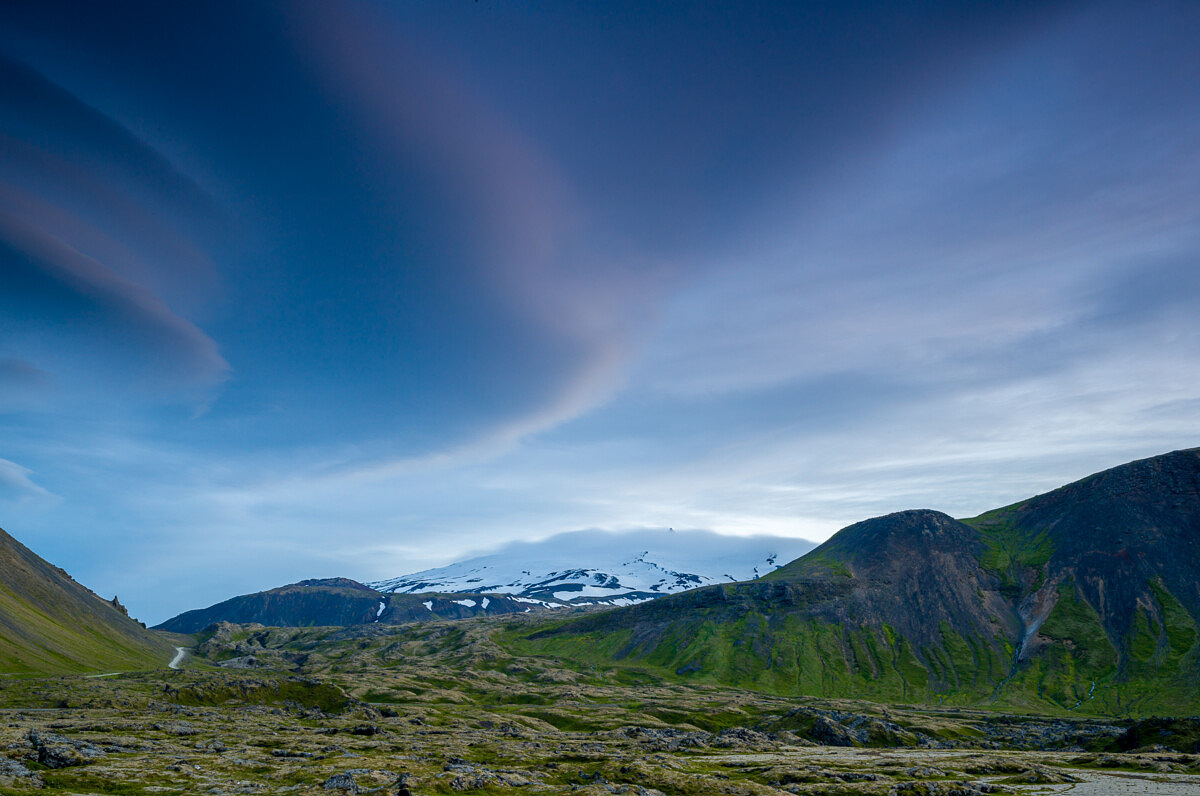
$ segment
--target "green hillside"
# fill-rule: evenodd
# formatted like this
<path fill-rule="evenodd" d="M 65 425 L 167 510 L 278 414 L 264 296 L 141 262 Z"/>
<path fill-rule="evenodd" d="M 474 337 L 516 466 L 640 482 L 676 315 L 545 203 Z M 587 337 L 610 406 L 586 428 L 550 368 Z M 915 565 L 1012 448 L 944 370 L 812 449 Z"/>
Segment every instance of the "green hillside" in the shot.
<path fill-rule="evenodd" d="M 565 621 L 507 641 L 523 652 L 552 655 L 584 665 L 639 669 L 690 680 L 742 686 L 778 694 L 861 698 L 890 702 L 994 705 L 1017 709 L 1105 714 L 1200 713 L 1200 585 L 1200 452 L 1191 449 L 1128 464 L 1017 504 L 960 522 L 934 511 L 901 512 L 849 526 L 812 552 L 761 580 L 695 590 L 645 604 Z"/>
<path fill-rule="evenodd" d="M 163 666 L 171 659 L 174 649 L 168 637 L 146 629 L 123 612 L 73 580 L 65 572 L 43 560 L 4 531 L 0 529 L 0 674 L 47 674 L 142 669 Z"/>

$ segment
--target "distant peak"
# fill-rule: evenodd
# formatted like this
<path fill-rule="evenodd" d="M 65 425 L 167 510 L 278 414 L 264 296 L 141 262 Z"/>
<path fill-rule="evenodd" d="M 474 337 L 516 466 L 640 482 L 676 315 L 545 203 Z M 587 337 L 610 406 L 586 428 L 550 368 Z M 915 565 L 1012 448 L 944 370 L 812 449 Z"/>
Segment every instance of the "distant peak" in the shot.
<path fill-rule="evenodd" d="M 661 530 L 622 534 L 603 532 L 573 532 L 531 543 L 514 543 L 484 556 L 371 584 L 381 592 L 415 593 L 432 591 L 497 592 L 559 603 L 622 604 L 709 584 L 757 578 L 766 568 L 774 569 L 780 559 L 791 560 L 811 549 L 813 544 L 800 539 L 760 536 L 740 537 L 697 531 L 669 532 Z M 470 575 L 474 571 L 486 573 L 480 582 Z"/>
<path fill-rule="evenodd" d="M 333 577 L 335 578 L 315 579 L 308 579 L 297 582 L 292 586 L 313 587 L 340 588 L 346 588 L 367 591 L 375 591 L 368 586 L 352 579 L 341 577 Z"/>

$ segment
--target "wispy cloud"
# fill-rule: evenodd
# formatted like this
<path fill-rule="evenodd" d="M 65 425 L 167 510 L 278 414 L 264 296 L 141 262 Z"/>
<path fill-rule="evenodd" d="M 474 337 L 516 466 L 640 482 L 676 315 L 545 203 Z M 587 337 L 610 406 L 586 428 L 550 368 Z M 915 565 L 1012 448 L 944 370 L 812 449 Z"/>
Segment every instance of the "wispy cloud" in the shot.
<path fill-rule="evenodd" d="M 154 361 L 154 369 L 208 383 L 224 378 L 229 368 L 215 342 L 193 324 L 174 313 L 157 297 L 50 235 L 6 214 L 0 214 L 0 252 L 11 281 L 6 303 L 26 302 L 47 314 L 63 313 L 51 325 L 70 324 L 83 327 L 90 333 L 108 334 L 127 345 L 140 349 Z M 16 305 L 10 305 L 8 312 L 20 311 Z"/>
<path fill-rule="evenodd" d="M 7 390 L 15 390 L 20 391 L 43 388 L 51 383 L 52 379 L 50 374 L 28 361 L 13 357 L 2 357 L 0 361 L 0 384 Z"/>
<path fill-rule="evenodd" d="M 621 360 L 628 361 L 656 316 L 655 305 L 671 284 L 673 269 L 666 259 L 623 249 L 603 240 L 611 231 L 597 228 L 586 199 L 575 190 L 564 167 L 554 162 L 537 142 L 466 84 L 447 61 L 436 58 L 381 15 L 366 9 L 307 4 L 298 31 L 311 64 L 332 102 L 341 103 L 383 154 L 384 165 L 401 175 L 418 163 L 459 211 L 469 260 L 466 277 L 536 330 L 532 336 L 548 347 L 568 350 L 571 362 L 560 364 L 548 379 L 558 385 L 523 417 L 500 417 L 499 424 L 484 435 L 490 441 L 467 444 L 470 450 L 489 448 L 566 421 L 610 395 Z"/>
<path fill-rule="evenodd" d="M 26 468 L 16 463 L 6 459 L 0 459 L 0 498 L 15 499 L 20 500 L 32 498 L 54 498 L 57 497 L 31 479 L 32 472 Z"/>
<path fill-rule="evenodd" d="M 192 237 L 230 230 L 232 225 L 215 200 L 171 162 L 127 128 L 23 63 L 0 55 L 0 111 L 5 122 L 0 133 L 7 156 L 0 164 L 0 209 L 44 229 L 131 279 L 182 301 L 195 302 L 202 296 L 212 296 L 219 281 L 214 263 Z"/>

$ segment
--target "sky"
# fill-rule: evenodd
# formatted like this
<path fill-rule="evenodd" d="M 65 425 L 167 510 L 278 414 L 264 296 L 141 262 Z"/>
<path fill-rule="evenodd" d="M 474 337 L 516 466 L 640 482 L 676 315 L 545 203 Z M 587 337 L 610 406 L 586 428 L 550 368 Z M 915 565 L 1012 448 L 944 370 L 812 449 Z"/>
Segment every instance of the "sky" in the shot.
<path fill-rule="evenodd" d="M 0 4 L 0 527 L 149 623 L 235 595 L 312 577 L 386 578 L 452 562 L 500 544 L 582 529 L 693 529 L 825 539 L 845 524 L 915 506 L 969 517 L 1132 459 L 1200 445 L 1200 16 L 1196 2 L 466 2 L 17 2 Z"/>

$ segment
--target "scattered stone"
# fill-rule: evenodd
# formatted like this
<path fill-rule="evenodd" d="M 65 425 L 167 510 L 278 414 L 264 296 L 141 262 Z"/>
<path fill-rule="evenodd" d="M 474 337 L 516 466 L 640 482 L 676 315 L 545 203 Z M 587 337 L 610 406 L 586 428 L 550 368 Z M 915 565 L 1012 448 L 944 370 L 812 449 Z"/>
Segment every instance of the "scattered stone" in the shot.
<path fill-rule="evenodd" d="M 711 741 L 712 745 L 721 748 L 751 748 L 756 749 L 771 748 L 775 746 L 775 742 L 767 735 L 761 732 L 741 727 L 734 727 L 721 730 Z"/>
<path fill-rule="evenodd" d="M 817 715 L 811 732 L 813 740 L 826 745 L 846 747 L 861 745 L 859 739 L 847 728 L 840 723 L 825 715 Z"/>
<path fill-rule="evenodd" d="M 191 723 L 186 721 L 159 723 L 151 725 L 151 728 L 175 736 L 192 736 L 200 734 L 201 730 Z"/>
<path fill-rule="evenodd" d="M 462 774 L 457 776 L 451 781 L 450 786 L 454 791 L 462 791 L 479 790 L 488 787 L 494 782 L 493 778 L 486 776 L 482 771 Z"/>
<path fill-rule="evenodd" d="M 996 758 L 988 758 L 968 764 L 964 769 L 966 773 L 978 775 L 1017 774 L 1027 771 L 1029 766 L 1018 761 Z"/>
<path fill-rule="evenodd" d="M 10 786 L 19 785 L 24 785 L 36 788 L 41 788 L 43 783 L 40 774 L 30 770 L 23 762 L 0 756 L 0 785 Z"/>
<path fill-rule="evenodd" d="M 1200 716 L 1190 718 L 1151 718 L 1136 722 L 1115 740 L 1115 748 L 1120 751 L 1130 751 L 1149 752 L 1170 750 L 1194 753 L 1200 752 Z"/>
<path fill-rule="evenodd" d="M 1031 784 L 1054 784 L 1077 783 L 1079 779 L 1069 774 L 1038 767 L 1032 767 L 1025 771 L 1009 778 L 1005 781 L 1010 783 Z"/>
<path fill-rule="evenodd" d="M 52 769 L 83 765 L 103 756 L 103 752 L 88 742 L 75 740 L 53 733 L 30 730 L 26 736 L 36 752 L 38 763 Z"/>
<path fill-rule="evenodd" d="M 323 783 L 322 787 L 326 790 L 336 790 L 356 794 L 363 792 L 351 772 L 344 772 L 330 777 Z"/>
<path fill-rule="evenodd" d="M 1011 789 L 998 785 L 986 783 L 975 783 L 963 781 L 954 783 L 938 782 L 907 782 L 897 784 L 891 792 L 897 796 L 979 796 L 983 794 L 1010 793 Z"/>

